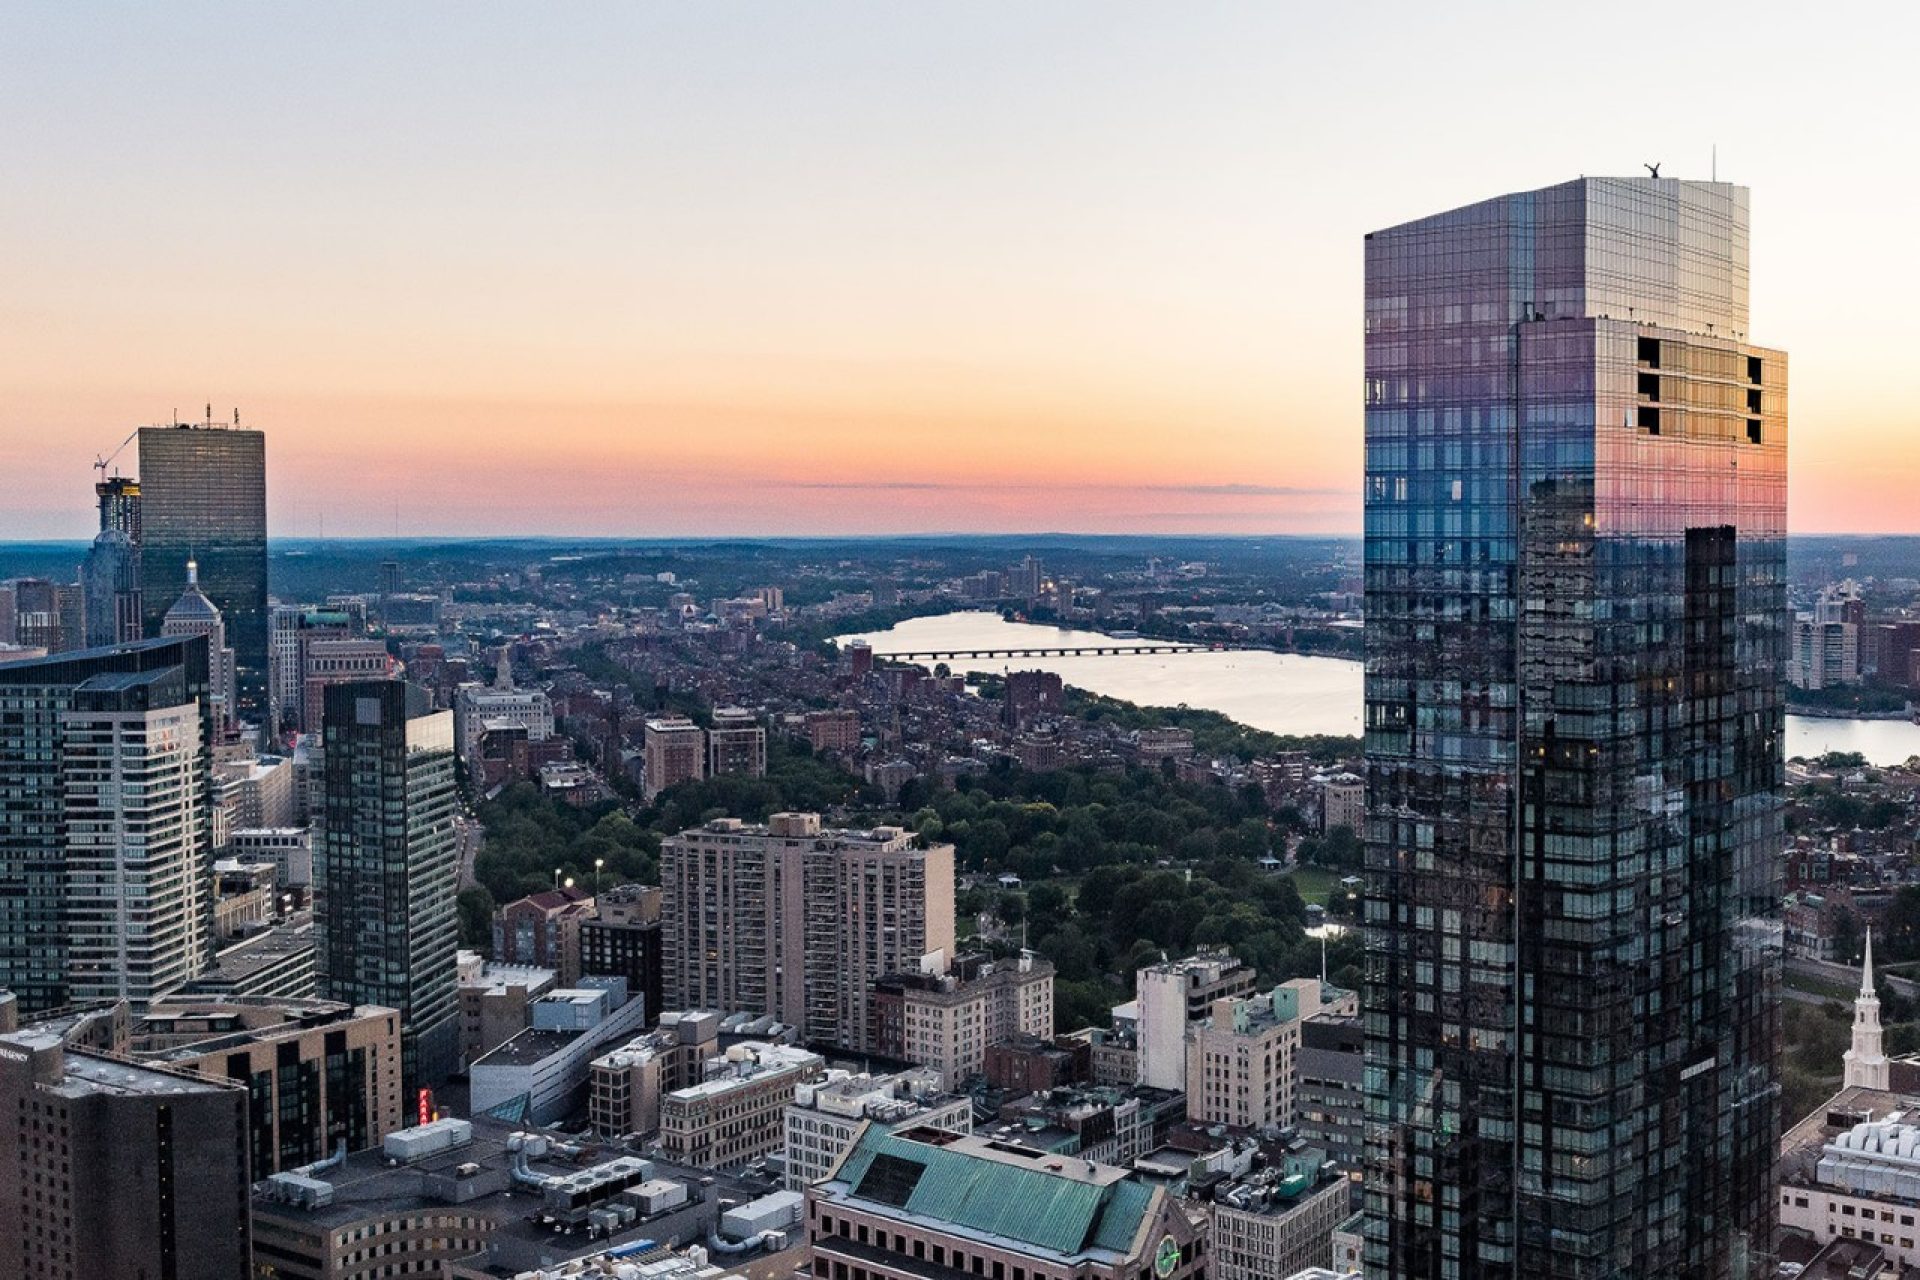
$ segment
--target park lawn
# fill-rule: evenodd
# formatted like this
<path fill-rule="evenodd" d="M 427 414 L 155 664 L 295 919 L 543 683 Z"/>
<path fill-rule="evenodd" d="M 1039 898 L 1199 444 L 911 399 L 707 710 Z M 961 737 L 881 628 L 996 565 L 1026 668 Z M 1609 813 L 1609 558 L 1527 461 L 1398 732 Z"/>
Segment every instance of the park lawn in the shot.
<path fill-rule="evenodd" d="M 1303 864 L 1296 867 L 1289 874 L 1293 878 L 1296 890 L 1304 902 L 1325 906 L 1332 895 L 1340 890 L 1339 883 L 1344 873 L 1334 869 Z"/>

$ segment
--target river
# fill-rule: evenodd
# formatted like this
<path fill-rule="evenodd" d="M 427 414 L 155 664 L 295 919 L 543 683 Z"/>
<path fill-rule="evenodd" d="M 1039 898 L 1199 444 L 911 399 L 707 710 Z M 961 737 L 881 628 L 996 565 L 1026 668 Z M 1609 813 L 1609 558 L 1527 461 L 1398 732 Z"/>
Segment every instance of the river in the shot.
<path fill-rule="evenodd" d="M 1178 654 L 958 660 L 949 663 L 957 672 L 1043 669 L 1058 672 L 1066 682 L 1088 691 L 1144 705 L 1187 706 L 1215 710 L 1251 727 L 1282 734 L 1360 735 L 1362 706 L 1361 664 L 1354 660 L 1248 650 Z M 909 620 L 885 631 L 839 636 L 838 642 L 865 639 L 878 654 L 920 650 L 1076 646 L 1099 642 L 1093 633 L 1006 621 L 992 612 L 962 612 Z M 1920 726 L 1909 721 L 1787 717 L 1789 756 L 1810 756 L 1832 751 L 1857 751 L 1874 764 L 1897 764 L 1920 752 Z"/>

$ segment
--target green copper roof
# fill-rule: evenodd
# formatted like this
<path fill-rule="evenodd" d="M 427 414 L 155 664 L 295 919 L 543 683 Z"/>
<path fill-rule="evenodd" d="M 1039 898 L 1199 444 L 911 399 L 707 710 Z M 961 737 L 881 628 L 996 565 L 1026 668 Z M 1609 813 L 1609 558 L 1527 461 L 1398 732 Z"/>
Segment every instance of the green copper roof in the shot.
<path fill-rule="evenodd" d="M 922 1216 L 1071 1257 L 1095 1248 L 1127 1253 L 1153 1203 L 1154 1189 L 1132 1180 L 1096 1182 L 1047 1170 L 1046 1163 L 1059 1163 L 1063 1157 L 1035 1155 L 1033 1168 L 964 1149 L 918 1142 L 871 1125 L 835 1173 L 855 1198 L 877 1201 Z M 1077 1157 L 1064 1157 L 1074 1167 L 1083 1164 Z"/>

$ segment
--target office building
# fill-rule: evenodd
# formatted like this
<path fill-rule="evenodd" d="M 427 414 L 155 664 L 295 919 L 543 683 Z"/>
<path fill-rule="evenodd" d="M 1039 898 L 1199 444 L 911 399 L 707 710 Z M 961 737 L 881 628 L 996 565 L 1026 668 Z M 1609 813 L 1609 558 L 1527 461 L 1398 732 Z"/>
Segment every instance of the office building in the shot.
<path fill-rule="evenodd" d="M 1017 957 L 997 962 L 977 953 L 955 957 L 944 971 L 883 975 L 871 984 L 865 1047 L 870 1052 L 923 1065 L 937 1073 L 944 1087 L 956 1090 L 985 1070 L 989 1050 L 1019 1036 L 1050 1037 L 1054 1023 L 1054 967 L 1028 951 Z"/>
<path fill-rule="evenodd" d="M 347 638 L 313 635 L 304 640 L 301 651 L 303 662 L 301 686 L 303 702 L 301 724 L 307 732 L 319 732 L 323 724 L 327 688 L 340 684 L 387 679 L 393 674 L 394 664 L 382 640 L 363 638 Z"/>
<path fill-rule="evenodd" d="M 1186 1090 L 1188 1028 L 1210 1015 L 1217 1000 L 1251 996 L 1257 982 L 1254 970 L 1226 951 L 1213 951 L 1146 967 L 1136 972 L 1138 1083 L 1179 1092 Z"/>
<path fill-rule="evenodd" d="M 706 751 L 704 730 L 684 716 L 666 716 L 648 719 L 644 725 L 642 786 L 644 797 L 649 803 L 665 789 L 683 782 L 699 780 L 705 776 Z"/>
<path fill-rule="evenodd" d="M 914 847 L 916 838 L 898 827 L 861 831 L 823 829 L 816 814 L 774 814 L 764 826 L 720 818 L 662 841 L 662 942 L 668 1002 L 680 1007 L 728 1008 L 767 1013 L 803 1028 L 805 1040 L 858 1047 L 867 1043 L 870 985 L 881 975 L 915 970 L 928 953 L 952 954 L 954 934 L 953 846 Z"/>
<path fill-rule="evenodd" d="M 857 1272 L 870 1277 L 967 1275 L 1019 1280 L 1193 1280 L 1211 1272 L 1206 1233 L 1164 1189 L 1133 1179 L 1126 1170 L 1074 1158 L 1049 1158 L 1009 1144 L 925 1128 L 893 1131 L 870 1123 L 831 1177 L 806 1189 L 807 1233 L 815 1275 L 824 1280 L 848 1280 Z"/>
<path fill-rule="evenodd" d="M 157 1001 L 132 1023 L 129 1052 L 136 1061 L 246 1086 L 250 1169 L 255 1180 L 330 1157 L 340 1150 L 357 1151 L 373 1147 L 405 1122 L 400 1075 L 399 1017 L 395 1010 L 314 1000 L 228 999 L 173 995 Z"/>
<path fill-rule="evenodd" d="M 757 777 L 765 775 L 767 763 L 766 731 L 752 712 L 736 707 L 714 708 L 708 732 L 708 775 L 740 774 Z"/>
<path fill-rule="evenodd" d="M 98 648 L 142 639 L 143 615 L 139 549 L 123 531 L 104 528 L 94 539 L 81 570 L 85 647 Z"/>
<path fill-rule="evenodd" d="M 207 821 L 209 722 L 204 708 L 207 688 L 204 640 L 149 640 L 105 650 L 93 650 L 0 664 L 0 887 L 0 989 L 11 989 L 25 1013 L 66 1005 L 74 998 L 70 970 L 77 903 L 90 903 L 89 938 L 117 952 L 118 944 L 99 941 L 146 911 L 140 901 L 145 885 L 123 900 L 117 897 L 110 878 L 135 875 L 149 857 L 166 869 L 170 904 L 174 872 L 187 852 L 178 842 L 190 838 L 204 868 L 190 889 L 206 907 L 208 931 L 212 904 L 203 897 L 211 863 L 208 830 L 182 832 L 173 812 L 152 814 L 167 825 L 169 843 L 146 850 L 143 836 L 122 824 L 147 812 L 146 796 L 96 771 L 136 747 L 132 736 L 122 737 L 113 712 L 102 706 L 120 700 L 201 704 L 192 777 L 197 796 L 180 798 Z M 164 928 L 177 943 L 209 937 L 177 919 L 169 905 Z M 142 692 L 117 692 L 110 688 L 119 677 L 159 677 Z M 69 777 L 68 730 L 86 728 L 87 739 Z M 184 729 L 169 731 L 164 744 L 168 770 L 177 766 Z M 78 820 L 84 831 L 85 860 L 77 863 L 70 854 L 69 828 Z M 98 679 L 83 706 L 76 707 L 78 689 Z M 163 971 L 172 960 L 155 952 L 152 962 Z M 125 936 L 139 951 L 146 946 L 129 928 Z M 146 723 L 147 712 L 128 711 L 126 717 Z M 190 953 L 180 957 L 191 966 L 201 961 Z M 145 733 L 145 727 L 128 725 L 127 734 Z M 95 970 L 89 982 L 108 976 Z M 82 789 L 69 796 L 69 782 Z"/>
<path fill-rule="evenodd" d="M 257 721 L 268 711 L 268 622 L 265 479 L 265 438 L 262 432 L 211 423 L 145 427 L 138 434 L 143 601 L 147 634 L 158 633 L 165 610 L 186 591 L 188 560 L 197 560 L 200 586 L 224 619 L 228 640 L 234 650 L 241 718 Z"/>
<path fill-rule="evenodd" d="M 263 828 L 237 828 L 230 831 L 226 851 L 229 856 L 245 862 L 269 862 L 274 866 L 276 884 L 283 889 L 308 889 L 313 884 L 313 860 L 312 831 L 306 827 L 288 826 Z"/>
<path fill-rule="evenodd" d="M 1861 647 L 1860 628 L 1854 623 L 1835 620 L 1821 620 L 1809 614 L 1794 619 L 1791 630 L 1788 672 L 1789 682 L 1795 687 L 1813 690 L 1861 683 L 1859 655 Z"/>
<path fill-rule="evenodd" d="M 1270 1280 L 1274 1277 L 1291 1277 L 1310 1267 L 1324 1267 L 1333 1261 L 1333 1233 L 1349 1215 L 1347 1186 L 1322 1149 L 1306 1146 L 1247 1174 L 1215 1183 L 1208 1191 L 1212 1264 L 1209 1274 L 1220 1280 Z"/>
<path fill-rule="evenodd" d="M 491 962 L 476 952 L 462 950 L 457 953 L 458 993 L 461 1022 L 462 1062 L 473 1063 L 530 1026 L 530 1002 L 560 987 L 559 975 L 552 968 Z"/>
<path fill-rule="evenodd" d="M 364 613 L 352 609 L 317 609 L 304 605 L 275 605 L 270 613 L 270 696 L 273 712 L 272 723 L 276 731 L 295 730 L 317 733 L 321 727 L 317 718 L 310 724 L 306 721 L 305 681 L 307 672 L 307 646 L 314 640 L 348 640 L 364 638 Z"/>
<path fill-rule="evenodd" d="M 706 1064 L 719 1054 L 719 1031 L 723 1016 L 717 1011 L 667 1011 L 659 1016 L 658 1026 L 589 1064 L 589 1119 L 594 1133 L 609 1139 L 654 1134 L 660 1127 L 660 1106 L 665 1095 L 706 1079 Z"/>
<path fill-rule="evenodd" d="M 1735 185 L 1647 177 L 1586 179 L 1496 198 L 1372 233 L 1365 242 L 1366 775 L 1367 1274 L 1385 1277 L 1720 1277 L 1746 1273 L 1773 1227 L 1770 1173 L 1775 1149 L 1780 809 L 1787 626 L 1785 587 L 1786 356 L 1748 340 L 1748 193 Z"/>
<path fill-rule="evenodd" d="M 723 1168 L 740 1165 L 781 1149 L 784 1142 L 784 1114 L 801 1083 L 819 1077 L 825 1064 L 820 1055 L 790 1045 L 744 1042 L 726 1049 L 723 1062 L 705 1080 L 665 1094 L 660 1107 L 660 1150 L 664 1157 L 677 1163 L 702 1168 Z"/>
<path fill-rule="evenodd" d="M 527 1007 L 528 1027 L 470 1063 L 470 1110 L 477 1114 L 503 1107 L 538 1124 L 558 1123 L 574 1113 L 585 1100 L 593 1061 L 611 1045 L 621 1043 L 644 1028 L 645 1012 L 642 1001 L 630 998 L 617 979 L 608 987 L 557 988 L 534 999 Z"/>
<path fill-rule="evenodd" d="M 453 699 L 457 738 L 462 762 L 473 776 L 478 777 L 482 737 L 488 730 L 508 726 L 523 728 L 528 743 L 545 742 L 554 732 L 554 714 L 549 696 L 540 689 L 518 689 L 513 686 L 510 663 L 504 659 L 498 664 L 496 682 L 491 686 L 474 683 L 460 685 Z"/>
<path fill-rule="evenodd" d="M 220 611 L 199 587 L 196 562 L 187 563 L 186 585 L 180 597 L 168 607 L 158 630 L 163 637 L 203 636 L 207 641 L 211 710 L 215 729 L 223 733 L 236 722 L 236 653 L 227 643 L 225 623 Z"/>
<path fill-rule="evenodd" d="M 90 1280 L 153 1280 L 158 1277 L 204 1280 L 249 1280 L 250 1260 L 247 1093 L 236 1084 L 107 1056 L 64 1044 L 58 1033 L 31 1029 L 0 1036 L 0 1275 L 30 1280 L 59 1276 Z"/>
<path fill-rule="evenodd" d="M 314 894 L 319 994 L 326 999 L 394 1008 L 401 1013 L 405 1086 L 409 1094 L 444 1080 L 459 1067 L 460 1031 L 456 989 L 456 792 L 451 712 L 433 710 L 426 691 L 397 680 L 330 685 L 324 711 L 324 829 L 316 854 Z"/>
<path fill-rule="evenodd" d="M 662 895 L 658 887 L 624 883 L 596 895 L 594 914 L 579 923 L 579 963 L 582 976 L 621 977 L 628 983 L 628 990 L 646 1000 L 647 1018 L 652 1022 L 665 1007 L 664 967 L 660 918 Z"/>
<path fill-rule="evenodd" d="M 938 1073 L 918 1069 L 889 1075 L 853 1074 L 837 1070 L 829 1071 L 825 1079 L 798 1085 L 793 1102 L 786 1108 L 783 1152 L 785 1187 L 797 1191 L 828 1176 L 869 1122 L 891 1129 L 923 1127 L 964 1134 L 973 1132 L 972 1104 L 968 1098 L 943 1092 Z"/>
<path fill-rule="evenodd" d="M 194 978 L 213 955 L 206 744 L 201 703 L 185 663 L 160 669 L 96 674 L 77 684 L 61 717 L 61 781 L 64 793 L 66 932 L 69 998 L 77 1002 L 124 999 L 140 1006 Z"/>
<path fill-rule="evenodd" d="M 1295 1097 L 1294 1127 L 1305 1142 L 1323 1148 L 1351 1180 L 1356 1208 L 1359 1203 L 1365 1127 L 1364 1084 L 1364 1028 L 1357 1017 L 1309 1017 L 1302 1023 Z"/>
<path fill-rule="evenodd" d="M 34 578 L 18 578 L 0 584 L 0 641 L 31 648 L 36 647 L 54 654 L 82 648 L 85 640 L 85 597 L 82 585 L 60 583 Z"/>
<path fill-rule="evenodd" d="M 1265 1126 L 1287 1127 L 1294 1121 L 1302 1021 L 1320 1007 L 1320 983 L 1313 979 L 1295 979 L 1259 996 L 1222 998 L 1214 1002 L 1211 1014 L 1190 1029 L 1187 1048 L 1186 1090 L 1188 1118 L 1197 1122 L 1255 1129 Z"/>

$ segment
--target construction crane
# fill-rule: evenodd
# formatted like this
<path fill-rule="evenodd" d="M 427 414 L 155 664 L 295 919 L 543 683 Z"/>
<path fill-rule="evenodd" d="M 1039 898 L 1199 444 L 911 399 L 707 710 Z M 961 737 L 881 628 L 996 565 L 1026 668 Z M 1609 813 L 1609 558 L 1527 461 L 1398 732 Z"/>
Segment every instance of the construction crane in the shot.
<path fill-rule="evenodd" d="M 136 428 L 111 452 L 103 456 L 97 456 L 93 466 L 100 474 L 100 480 L 106 479 L 106 468 L 126 447 L 136 439 L 140 428 Z"/>

